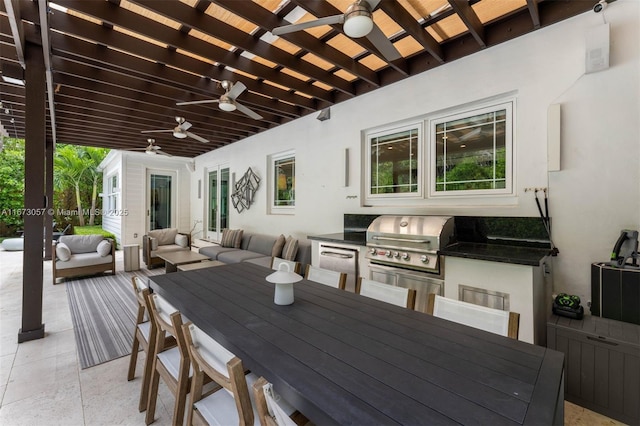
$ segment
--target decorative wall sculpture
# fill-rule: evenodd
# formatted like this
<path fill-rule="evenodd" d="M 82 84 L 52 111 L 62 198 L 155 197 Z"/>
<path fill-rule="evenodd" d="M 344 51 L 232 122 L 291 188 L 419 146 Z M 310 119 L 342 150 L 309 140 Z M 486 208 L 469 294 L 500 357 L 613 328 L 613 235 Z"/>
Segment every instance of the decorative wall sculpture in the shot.
<path fill-rule="evenodd" d="M 235 184 L 233 192 L 231 196 L 232 203 L 235 209 L 240 213 L 246 209 L 249 209 L 253 201 L 255 193 L 259 187 L 260 179 L 252 170 L 253 169 L 249 168 L 245 173 Z"/>

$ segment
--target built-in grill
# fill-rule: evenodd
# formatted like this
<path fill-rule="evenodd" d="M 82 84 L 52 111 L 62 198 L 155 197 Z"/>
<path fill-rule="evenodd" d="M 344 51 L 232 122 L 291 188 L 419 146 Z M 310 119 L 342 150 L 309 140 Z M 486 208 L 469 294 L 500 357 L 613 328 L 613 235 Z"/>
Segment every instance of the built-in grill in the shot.
<path fill-rule="evenodd" d="M 366 244 L 368 248 L 366 257 L 372 263 L 411 269 L 440 274 L 440 265 L 438 251 L 448 244 L 454 232 L 454 218 L 446 216 L 389 216 L 385 215 L 375 219 L 367 229 Z"/>
<path fill-rule="evenodd" d="M 441 263 L 438 251 L 448 245 L 454 234 L 454 218 L 446 216 L 394 216 L 384 215 L 375 219 L 367 229 L 366 238 L 367 251 L 365 256 L 369 262 L 369 278 L 388 284 L 415 289 L 417 293 L 416 310 L 425 311 L 427 295 L 431 292 L 444 296 L 444 269 Z"/>

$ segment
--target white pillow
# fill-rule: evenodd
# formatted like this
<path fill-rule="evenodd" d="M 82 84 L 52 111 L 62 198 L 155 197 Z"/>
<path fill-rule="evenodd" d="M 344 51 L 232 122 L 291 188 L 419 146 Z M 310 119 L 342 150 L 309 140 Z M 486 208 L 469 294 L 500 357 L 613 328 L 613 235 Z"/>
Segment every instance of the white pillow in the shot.
<path fill-rule="evenodd" d="M 158 239 L 154 237 L 149 237 L 149 241 L 151 249 L 151 251 L 156 251 L 158 248 Z"/>
<path fill-rule="evenodd" d="M 69 261 L 71 256 L 71 252 L 68 246 L 64 243 L 57 242 L 56 247 L 56 256 L 57 256 L 59 260 L 64 262 Z"/>
<path fill-rule="evenodd" d="M 111 253 L 111 243 L 107 240 L 103 240 L 98 244 L 96 252 L 97 251 L 100 255 L 101 257 L 105 257 Z"/>
<path fill-rule="evenodd" d="M 175 244 L 179 245 L 181 247 L 186 248 L 188 245 L 188 238 L 186 235 L 182 234 L 177 234 L 175 238 Z"/>

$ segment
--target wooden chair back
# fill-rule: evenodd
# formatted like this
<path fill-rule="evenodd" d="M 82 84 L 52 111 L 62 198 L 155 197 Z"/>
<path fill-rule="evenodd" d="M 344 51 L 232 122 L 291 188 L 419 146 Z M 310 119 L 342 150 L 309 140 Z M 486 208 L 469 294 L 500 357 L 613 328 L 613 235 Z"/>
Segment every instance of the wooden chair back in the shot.
<path fill-rule="evenodd" d="M 300 273 L 301 264 L 298 262 L 284 259 L 277 257 L 272 257 L 271 268 L 273 270 L 278 270 L 281 263 L 282 264 L 288 264 L 291 272 Z"/>
<path fill-rule="evenodd" d="M 447 298 L 431 293 L 428 298 L 427 313 L 435 316 L 472 327 L 515 339 L 517 340 L 519 331 L 519 314 L 514 312 L 505 311 Z"/>
<path fill-rule="evenodd" d="M 249 425 L 254 424 L 254 413 L 245 376 L 245 371 L 241 360 L 192 323 L 187 323 L 183 327 L 186 344 L 189 351 L 193 367 L 193 375 L 188 416 L 188 425 L 192 424 L 194 415 L 200 415 L 192 409 L 194 404 L 203 398 L 203 386 L 207 377 L 232 394 L 234 398 L 240 424 Z M 207 421 L 203 417 L 201 421 Z"/>
<path fill-rule="evenodd" d="M 261 426 L 296 426 L 297 424 L 290 416 L 287 412 L 288 410 L 282 407 L 278 402 L 274 392 L 273 387 L 264 377 L 259 377 L 252 386 L 257 410 Z"/>
<path fill-rule="evenodd" d="M 344 290 L 345 289 L 347 276 L 345 273 L 338 272 L 320 268 L 308 265 L 305 274 L 305 279 L 336 288 Z"/>
<path fill-rule="evenodd" d="M 361 295 L 398 306 L 405 307 L 409 309 L 415 309 L 416 290 L 391 285 L 360 277 L 357 281 L 356 286 L 356 293 Z"/>

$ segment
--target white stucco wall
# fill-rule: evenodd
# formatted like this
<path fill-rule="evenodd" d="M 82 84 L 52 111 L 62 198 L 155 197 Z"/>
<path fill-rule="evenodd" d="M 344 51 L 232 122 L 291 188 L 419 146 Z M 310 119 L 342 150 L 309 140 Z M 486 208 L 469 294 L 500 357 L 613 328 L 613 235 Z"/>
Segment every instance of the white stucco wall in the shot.
<path fill-rule="evenodd" d="M 589 12 L 332 107 L 330 121 L 319 122 L 313 114 L 198 157 L 191 182 L 191 220 L 204 220 L 206 169 L 226 162 L 239 179 L 249 166 L 263 179 L 252 208 L 240 214 L 231 210 L 230 226 L 256 232 L 293 234 L 299 237 L 342 231 L 344 213 L 380 214 L 385 213 L 511 216 L 538 216 L 532 192 L 523 191 L 528 187 L 548 187 L 554 241 L 561 253 L 554 261 L 555 290 L 577 294 L 586 301 L 590 299 L 590 263 L 607 259 L 622 228 L 640 229 L 640 54 L 639 50 L 640 2 L 633 0 L 618 0 L 606 9 L 606 19 L 611 25 L 611 68 L 597 73 L 584 75 L 585 35 L 590 27 L 602 24 L 604 15 Z M 515 196 L 507 206 L 490 199 L 487 206 L 473 206 L 468 203 L 445 205 L 428 200 L 420 207 L 363 207 L 361 196 L 361 130 L 434 112 L 512 91 L 517 91 Z M 267 156 L 289 149 L 296 149 L 296 213 L 292 216 L 267 214 Z M 560 103 L 562 108 L 561 152 L 562 170 L 547 173 L 547 109 L 553 103 Z M 347 147 L 350 151 L 350 186 L 342 187 L 342 154 Z M 202 180 L 203 197 L 197 198 L 198 180 Z"/>

